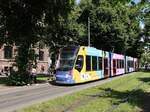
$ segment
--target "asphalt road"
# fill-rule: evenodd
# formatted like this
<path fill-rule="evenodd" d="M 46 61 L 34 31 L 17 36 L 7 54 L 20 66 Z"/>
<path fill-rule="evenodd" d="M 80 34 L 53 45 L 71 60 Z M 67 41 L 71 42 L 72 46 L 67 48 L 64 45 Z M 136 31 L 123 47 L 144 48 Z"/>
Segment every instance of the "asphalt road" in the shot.
<path fill-rule="evenodd" d="M 97 86 L 95 85 L 100 85 L 109 81 L 126 76 L 128 75 L 123 75 L 121 76 L 112 78 L 103 80 L 101 80 L 89 83 L 79 85 L 71 86 L 63 86 L 53 85 L 48 83 L 44 84 L 30 86 L 18 87 L 5 90 L 0 90 L 0 112 L 12 112 L 14 111 L 30 105 L 38 103 L 52 99 L 56 98 L 57 97 L 65 95 L 82 90 L 87 88 Z"/>

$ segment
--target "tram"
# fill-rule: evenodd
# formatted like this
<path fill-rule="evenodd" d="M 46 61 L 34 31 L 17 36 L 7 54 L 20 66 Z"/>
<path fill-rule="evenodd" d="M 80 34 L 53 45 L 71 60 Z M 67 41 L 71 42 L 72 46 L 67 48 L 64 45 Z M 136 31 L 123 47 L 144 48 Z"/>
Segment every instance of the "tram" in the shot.
<path fill-rule="evenodd" d="M 112 76 L 121 75 L 126 73 L 135 71 L 137 68 L 137 58 L 135 58 L 114 53 L 101 50 L 97 49 L 93 47 L 81 46 L 68 46 L 60 49 L 60 52 L 58 58 L 58 67 L 57 67 L 55 76 L 56 78 L 56 83 L 63 84 L 73 84 L 82 83 L 95 80 L 112 77 Z"/>

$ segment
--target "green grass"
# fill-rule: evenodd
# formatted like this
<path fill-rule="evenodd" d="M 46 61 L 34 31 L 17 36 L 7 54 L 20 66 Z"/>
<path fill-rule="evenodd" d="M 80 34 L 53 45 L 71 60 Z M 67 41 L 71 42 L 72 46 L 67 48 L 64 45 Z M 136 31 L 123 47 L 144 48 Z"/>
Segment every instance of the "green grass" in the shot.
<path fill-rule="evenodd" d="M 37 75 L 37 83 L 43 83 L 47 82 L 48 78 L 48 76 L 39 75 L 38 77 Z"/>
<path fill-rule="evenodd" d="M 64 96 L 65 97 L 60 97 L 56 99 L 52 100 L 39 104 L 37 104 L 21 110 L 18 110 L 18 112 L 70 112 L 119 112 L 139 112 L 143 109 L 144 97 L 147 93 L 147 91 L 150 87 L 149 88 L 150 82 L 150 73 L 148 72 L 136 72 L 138 73 L 133 73 L 133 75 L 131 75 L 118 79 L 112 81 L 99 86 L 83 90 L 79 92 Z"/>
<path fill-rule="evenodd" d="M 47 77 L 37 77 L 37 80 L 41 80 L 45 81 L 49 78 Z"/>

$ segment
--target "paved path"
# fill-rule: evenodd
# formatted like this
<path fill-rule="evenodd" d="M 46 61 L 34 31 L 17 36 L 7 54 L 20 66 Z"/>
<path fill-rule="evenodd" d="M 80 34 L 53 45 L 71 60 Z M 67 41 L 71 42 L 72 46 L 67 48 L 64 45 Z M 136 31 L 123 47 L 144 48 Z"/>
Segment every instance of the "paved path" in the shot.
<path fill-rule="evenodd" d="M 62 86 L 52 85 L 48 83 L 44 84 L 30 86 L 18 87 L 2 90 L 0 90 L 0 112 L 7 112 L 11 111 L 11 112 L 19 109 L 30 105 L 32 104 L 39 103 L 43 101 L 50 100 L 48 99 L 53 99 L 57 97 L 65 95 L 85 89 L 91 87 L 105 83 L 112 80 L 117 79 L 128 75 L 122 75 L 123 76 L 108 79 L 104 80 L 96 81 L 97 82 L 88 83 L 80 85 L 72 86 Z M 127 74 L 129 75 L 131 74 Z"/>

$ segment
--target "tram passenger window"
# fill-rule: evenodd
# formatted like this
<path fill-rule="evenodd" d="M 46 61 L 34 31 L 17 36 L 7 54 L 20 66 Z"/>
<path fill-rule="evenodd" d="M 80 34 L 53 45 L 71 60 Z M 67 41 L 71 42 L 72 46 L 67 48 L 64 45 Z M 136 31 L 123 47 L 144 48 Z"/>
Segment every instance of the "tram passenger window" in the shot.
<path fill-rule="evenodd" d="M 117 61 L 117 69 L 118 67 L 118 59 Z"/>
<path fill-rule="evenodd" d="M 122 60 L 120 60 L 120 68 L 122 68 Z"/>
<path fill-rule="evenodd" d="M 133 67 L 133 61 L 128 61 L 128 65 L 129 67 Z"/>
<path fill-rule="evenodd" d="M 98 57 L 99 63 L 99 70 L 102 70 L 102 57 Z"/>
<path fill-rule="evenodd" d="M 83 67 L 83 63 L 84 61 L 83 56 L 79 55 L 77 59 L 75 68 L 80 72 L 81 71 Z"/>
<path fill-rule="evenodd" d="M 120 68 L 122 68 L 122 60 L 118 60 L 120 61 Z"/>
<path fill-rule="evenodd" d="M 118 59 L 117 62 L 117 68 L 120 68 L 120 64 Z"/>
<path fill-rule="evenodd" d="M 129 67 L 131 67 L 131 61 L 129 61 Z"/>
<path fill-rule="evenodd" d="M 122 68 L 121 60 L 119 60 L 119 64 L 120 64 L 119 68 Z"/>
<path fill-rule="evenodd" d="M 128 67 L 130 67 L 130 61 L 126 62 L 128 63 Z"/>
<path fill-rule="evenodd" d="M 97 70 L 97 57 L 96 56 L 92 56 L 92 70 L 95 71 Z"/>
<path fill-rule="evenodd" d="M 122 68 L 124 68 L 124 60 L 122 60 Z"/>
<path fill-rule="evenodd" d="M 119 68 L 121 68 L 122 64 L 121 66 L 121 60 L 119 60 L 119 64 L 120 64 Z"/>
<path fill-rule="evenodd" d="M 113 66 L 116 70 L 116 61 L 117 60 L 113 59 Z"/>
<path fill-rule="evenodd" d="M 131 61 L 131 67 L 134 67 L 133 61 Z"/>
<path fill-rule="evenodd" d="M 91 71 L 91 56 L 86 56 L 86 71 Z"/>

